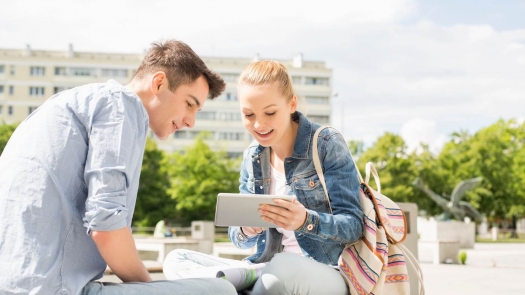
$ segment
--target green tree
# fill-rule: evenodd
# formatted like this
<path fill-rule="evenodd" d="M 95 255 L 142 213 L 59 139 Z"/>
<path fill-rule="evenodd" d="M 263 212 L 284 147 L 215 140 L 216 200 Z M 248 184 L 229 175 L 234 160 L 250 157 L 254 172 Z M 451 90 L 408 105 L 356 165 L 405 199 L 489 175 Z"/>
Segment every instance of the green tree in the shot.
<path fill-rule="evenodd" d="M 407 151 L 407 147 L 400 136 L 387 132 L 382 136 L 368 149 L 362 153 L 357 163 L 364 178 L 364 167 L 367 162 L 372 162 L 377 169 L 380 177 L 381 187 L 381 192 L 393 200 L 399 202 L 414 202 L 418 203 L 414 193 L 414 189 L 411 184 L 415 177 L 413 161 L 410 154 Z M 375 187 L 374 183 L 371 176 L 370 184 Z"/>
<path fill-rule="evenodd" d="M 521 202 L 516 203 L 513 207 L 509 213 L 515 216 L 521 217 L 525 216 L 525 150 L 525 121 L 521 125 L 517 126 L 516 131 L 516 152 L 515 156 L 513 160 L 512 172 L 515 177 L 515 181 L 512 185 L 512 189 L 516 192 L 515 193 L 521 197 Z"/>
<path fill-rule="evenodd" d="M 362 141 L 350 140 L 348 143 L 348 147 L 351 153 L 355 160 L 359 159 L 359 158 L 364 151 L 365 149 L 364 142 Z"/>
<path fill-rule="evenodd" d="M 449 171 L 443 168 L 437 160 L 438 156 L 431 152 L 428 145 L 424 144 L 421 144 L 419 153 L 413 153 L 411 157 L 414 167 L 414 177 L 418 177 L 422 179 L 425 184 L 435 192 L 445 197 L 452 191 L 452 188 L 447 184 L 450 177 Z M 420 209 L 425 210 L 429 216 L 433 216 L 442 213 L 442 208 L 418 188 L 414 187 L 414 199 Z"/>
<path fill-rule="evenodd" d="M 183 152 L 174 153 L 168 160 L 169 165 L 168 169 L 171 183 L 171 187 L 168 192 L 176 202 L 177 219 L 182 222 L 187 224 L 193 220 L 213 220 L 214 218 L 217 194 L 221 192 L 238 192 L 239 166 L 239 161 L 235 159 L 229 159 L 224 151 L 216 152 L 212 151 L 208 145 L 202 140 L 208 135 L 201 133 L 197 138 L 194 145 L 188 148 Z"/>
<path fill-rule="evenodd" d="M 1 124 L 0 127 L 0 155 L 1 155 L 9 139 L 15 130 L 17 128 L 18 124 Z"/>
<path fill-rule="evenodd" d="M 134 226 L 154 226 L 160 220 L 167 218 L 172 219 L 176 217 L 175 207 L 176 203 L 168 193 L 170 183 L 166 166 L 166 158 L 164 152 L 158 149 L 155 143 L 152 139 L 148 138 L 146 144 L 142 166 L 137 199 L 133 220 Z"/>
<path fill-rule="evenodd" d="M 452 140 L 446 144 L 439 158 L 440 165 L 449 172 L 449 178 L 447 186 L 451 188 L 460 180 L 479 176 L 483 177 L 483 182 L 479 187 L 466 194 L 464 199 L 469 202 L 481 212 L 492 218 L 515 219 L 524 213 L 525 196 L 523 192 L 523 165 L 522 153 L 525 134 L 525 126 L 513 120 L 506 121 L 500 120 L 494 124 L 477 132 L 471 137 L 465 132 L 453 134 Z"/>

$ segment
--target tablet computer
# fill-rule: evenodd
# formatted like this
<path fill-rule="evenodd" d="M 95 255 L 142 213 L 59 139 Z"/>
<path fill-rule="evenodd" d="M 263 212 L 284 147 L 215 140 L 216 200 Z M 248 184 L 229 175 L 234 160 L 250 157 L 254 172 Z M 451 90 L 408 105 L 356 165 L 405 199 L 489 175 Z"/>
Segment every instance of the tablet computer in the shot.
<path fill-rule="evenodd" d="M 277 198 L 289 201 L 293 201 L 294 196 L 288 195 L 271 195 L 249 194 L 219 193 L 217 199 L 215 217 L 215 226 L 235 226 L 258 227 L 275 228 L 276 225 L 263 220 L 259 211 L 258 211 L 260 204 L 269 204 L 277 206 L 272 200 Z"/>

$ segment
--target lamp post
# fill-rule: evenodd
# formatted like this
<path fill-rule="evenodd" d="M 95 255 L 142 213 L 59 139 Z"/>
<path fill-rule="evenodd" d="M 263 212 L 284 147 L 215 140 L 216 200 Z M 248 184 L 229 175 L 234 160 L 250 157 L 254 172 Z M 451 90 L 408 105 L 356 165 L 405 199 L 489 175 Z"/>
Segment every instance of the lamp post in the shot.
<path fill-rule="evenodd" d="M 345 127 L 344 114 L 344 101 L 342 97 L 341 96 L 340 101 L 341 106 L 340 108 L 341 114 L 340 112 L 341 118 L 341 126 L 340 130 L 343 137 L 344 139 L 344 131 Z M 332 96 L 334 99 L 338 97 L 339 95 L 336 91 Z"/>

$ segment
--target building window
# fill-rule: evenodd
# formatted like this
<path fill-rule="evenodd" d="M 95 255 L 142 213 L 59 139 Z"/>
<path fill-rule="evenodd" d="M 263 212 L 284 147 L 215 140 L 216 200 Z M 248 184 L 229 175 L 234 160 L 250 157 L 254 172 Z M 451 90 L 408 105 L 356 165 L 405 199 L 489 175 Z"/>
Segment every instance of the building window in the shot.
<path fill-rule="evenodd" d="M 37 109 L 39 107 L 30 107 L 32 106 L 28 107 L 28 113 L 29 115 Z"/>
<path fill-rule="evenodd" d="M 101 74 L 104 77 L 127 77 L 128 73 L 128 70 L 124 69 L 102 69 Z"/>
<path fill-rule="evenodd" d="M 330 120 L 329 116 L 325 116 L 314 115 L 310 116 L 307 116 L 309 120 L 320 124 L 328 124 Z"/>
<path fill-rule="evenodd" d="M 196 115 L 196 119 L 203 120 L 215 120 L 215 112 L 209 112 L 204 111 L 200 112 L 197 112 Z"/>
<path fill-rule="evenodd" d="M 0 85 L 0 94 L 4 93 L 4 85 Z"/>
<path fill-rule="evenodd" d="M 76 76 L 94 76 L 94 69 L 90 68 L 72 68 L 70 69 L 71 75 Z"/>
<path fill-rule="evenodd" d="M 243 140 L 244 135 L 243 133 L 235 132 L 219 132 L 219 140 L 237 140 L 235 141 Z"/>
<path fill-rule="evenodd" d="M 5 66 L 4 65 L 0 65 L 0 74 L 3 74 L 5 70 Z"/>
<path fill-rule="evenodd" d="M 174 133 L 174 138 L 187 138 L 187 134 L 188 135 L 186 131 L 178 131 Z"/>
<path fill-rule="evenodd" d="M 240 112 L 221 112 L 217 113 L 217 120 L 226 121 L 240 121 L 242 120 L 242 116 Z"/>
<path fill-rule="evenodd" d="M 15 67 L 16 66 L 12 65 L 10 67 L 10 75 L 15 75 Z"/>
<path fill-rule="evenodd" d="M 329 103 L 329 99 L 328 97 L 314 96 L 306 96 L 305 99 L 308 104 L 327 104 Z"/>
<path fill-rule="evenodd" d="M 292 76 L 292 83 L 294 84 L 298 84 L 296 85 L 302 84 L 302 77 L 300 76 Z"/>
<path fill-rule="evenodd" d="M 33 76 L 45 76 L 45 67 L 33 66 L 31 67 L 30 68 L 30 75 Z"/>
<path fill-rule="evenodd" d="M 228 73 L 225 73 L 221 74 L 221 76 L 224 80 L 224 81 L 229 82 L 237 82 L 237 80 L 239 77 L 239 75 L 238 74 Z"/>
<path fill-rule="evenodd" d="M 9 87 L 9 94 L 12 95 L 14 94 L 14 88 L 11 84 Z"/>
<path fill-rule="evenodd" d="M 68 89 L 67 87 L 59 86 L 55 86 L 54 89 L 54 94 L 56 94 L 63 91 Z"/>
<path fill-rule="evenodd" d="M 66 76 L 66 68 L 64 67 L 55 67 L 55 75 L 58 76 Z"/>
<path fill-rule="evenodd" d="M 327 82 L 329 82 L 328 78 L 310 77 L 306 77 L 305 80 L 305 84 L 308 85 L 326 85 L 330 84 Z"/>
<path fill-rule="evenodd" d="M 8 115 L 12 115 L 13 113 L 13 107 L 12 106 L 8 106 Z"/>
<path fill-rule="evenodd" d="M 32 96 L 44 96 L 45 93 L 44 88 L 45 87 L 30 87 L 29 90 L 29 95 Z"/>
<path fill-rule="evenodd" d="M 227 94 L 226 92 L 226 100 L 231 101 L 236 101 L 238 100 L 237 93 L 232 93 L 228 92 Z"/>

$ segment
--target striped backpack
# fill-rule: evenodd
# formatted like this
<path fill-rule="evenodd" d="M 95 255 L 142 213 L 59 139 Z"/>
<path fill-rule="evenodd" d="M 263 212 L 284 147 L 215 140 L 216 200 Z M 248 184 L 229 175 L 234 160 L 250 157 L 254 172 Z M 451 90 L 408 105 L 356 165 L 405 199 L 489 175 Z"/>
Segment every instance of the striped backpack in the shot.
<path fill-rule="evenodd" d="M 345 247 L 339 259 L 338 267 L 352 295 L 410 294 L 409 278 L 406 263 L 408 262 L 416 271 L 420 285 L 419 295 L 424 295 L 424 290 L 422 273 L 416 258 L 402 243 L 406 237 L 407 222 L 404 214 L 397 204 L 387 197 L 381 194 L 380 180 L 377 171 L 372 163 L 366 163 L 366 180 L 363 179 L 353 158 L 361 185 L 359 191 L 360 201 L 364 214 L 363 220 L 364 226 L 363 236 L 356 242 Z M 315 168 L 325 192 L 331 212 L 332 211 L 321 164 L 319 158 L 317 146 L 317 138 L 324 126 L 315 131 L 313 143 L 313 159 Z M 368 184 L 371 173 L 377 186 L 377 191 L 372 189 Z"/>

